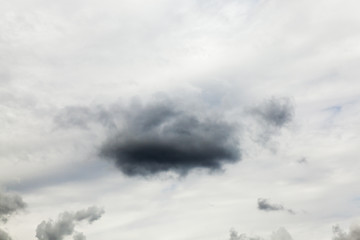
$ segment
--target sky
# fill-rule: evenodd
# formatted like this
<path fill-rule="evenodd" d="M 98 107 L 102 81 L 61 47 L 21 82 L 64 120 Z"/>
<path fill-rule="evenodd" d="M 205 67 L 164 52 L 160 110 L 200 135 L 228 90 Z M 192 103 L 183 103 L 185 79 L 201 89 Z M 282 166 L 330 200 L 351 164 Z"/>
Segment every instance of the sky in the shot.
<path fill-rule="evenodd" d="M 206 0 L 122 0 L 71 0 L 55 1 L 33 0 L 0 1 L 0 240 L 120 240 L 156 239 L 161 240 L 360 240 L 360 151 L 358 147 L 360 140 L 360 18 L 358 1 L 322 0 Z"/>

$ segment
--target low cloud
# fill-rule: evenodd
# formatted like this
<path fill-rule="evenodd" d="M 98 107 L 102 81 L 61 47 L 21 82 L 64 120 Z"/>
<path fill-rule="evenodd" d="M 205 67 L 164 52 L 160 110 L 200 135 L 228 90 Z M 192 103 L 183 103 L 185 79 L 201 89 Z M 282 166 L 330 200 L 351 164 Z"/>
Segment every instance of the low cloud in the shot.
<path fill-rule="evenodd" d="M 103 209 L 94 206 L 87 209 L 78 211 L 74 213 L 68 212 L 61 213 L 56 221 L 51 220 L 42 222 L 37 226 L 36 233 L 36 237 L 40 240 L 60 240 L 64 239 L 64 237 L 68 236 L 73 235 L 75 231 L 75 227 L 79 222 L 84 221 L 90 223 L 90 224 L 95 221 L 99 219 L 103 215 L 104 211 Z M 75 233 L 74 240 L 84 240 L 87 238 L 81 233 Z"/>
<path fill-rule="evenodd" d="M 333 236 L 332 240 L 359 240 L 360 238 L 360 225 L 358 224 L 359 225 L 354 225 L 350 227 L 350 229 L 348 233 L 343 230 L 338 226 L 334 226 L 333 229 Z"/>
<path fill-rule="evenodd" d="M 136 101 L 126 107 L 115 104 L 106 107 L 102 106 L 90 107 L 66 107 L 53 119 L 59 128 L 77 128 L 90 130 L 92 125 L 97 123 L 106 129 L 107 137 L 100 147 L 99 155 L 110 160 L 124 174 L 128 176 L 155 176 L 162 173 L 171 172 L 184 176 L 196 169 L 201 169 L 211 172 L 222 170 L 224 165 L 230 163 L 235 163 L 241 160 L 242 156 L 239 139 L 243 137 L 240 129 L 247 129 L 246 123 L 240 119 L 246 115 L 238 115 L 239 119 L 235 122 L 229 122 L 224 115 L 205 108 L 191 107 L 191 104 L 183 104 L 164 97 L 155 101 L 150 101 L 147 105 Z M 257 106 L 250 108 L 250 121 L 257 124 L 256 128 L 260 130 L 260 142 L 265 143 L 274 135 L 278 134 L 279 130 L 290 122 L 293 116 L 293 108 L 289 99 L 283 98 L 272 98 Z"/>
<path fill-rule="evenodd" d="M 272 240 L 293 240 L 292 236 L 291 236 L 285 228 L 279 228 L 277 231 L 273 232 L 270 238 Z M 261 237 L 257 236 L 249 236 L 243 233 L 242 234 L 238 234 L 235 230 L 231 230 L 230 232 L 230 236 L 229 240 L 264 240 L 266 239 Z"/>
<path fill-rule="evenodd" d="M 23 200 L 20 195 L 15 194 L 0 192 L 0 220 L 3 222 L 7 222 L 9 217 L 14 214 L 21 210 L 23 210 L 26 208 L 26 204 Z"/>
<path fill-rule="evenodd" d="M 220 170 L 225 163 L 232 163 L 240 160 L 241 156 L 238 148 L 238 144 L 235 126 L 228 123 L 216 117 L 206 117 L 177 108 L 177 106 L 168 102 L 161 102 L 156 104 L 134 107 L 125 118 L 124 127 L 119 131 L 117 135 L 109 139 L 102 147 L 101 154 L 113 160 L 118 168 L 125 174 L 129 176 L 139 175 L 144 176 L 154 175 L 163 172 L 172 171 L 185 176 L 190 171 L 198 168 L 207 169 L 211 171 Z"/>
<path fill-rule="evenodd" d="M 295 214 L 295 213 L 292 209 L 288 209 L 283 206 L 284 205 L 271 203 L 270 202 L 268 199 L 260 198 L 259 198 L 257 202 L 258 206 L 258 209 L 262 211 L 268 211 L 266 212 L 273 211 L 286 211 L 291 214 Z"/>

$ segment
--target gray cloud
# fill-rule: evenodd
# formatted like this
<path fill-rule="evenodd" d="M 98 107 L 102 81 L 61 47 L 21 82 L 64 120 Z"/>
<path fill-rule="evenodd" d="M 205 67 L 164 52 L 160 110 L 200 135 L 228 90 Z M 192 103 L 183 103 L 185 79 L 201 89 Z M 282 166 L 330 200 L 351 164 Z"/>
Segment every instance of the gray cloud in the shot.
<path fill-rule="evenodd" d="M 96 207 L 90 207 L 87 209 L 78 211 L 74 213 L 70 212 L 65 212 L 60 214 L 58 218 L 55 222 L 51 220 L 42 222 L 37 226 L 36 233 L 36 237 L 40 240 L 61 240 L 65 237 L 74 234 L 76 224 L 82 221 L 87 221 L 89 224 L 100 218 L 104 212 L 104 210 L 100 208 Z M 86 239 L 82 233 L 76 233 L 74 237 L 77 240 L 82 239 Z"/>
<path fill-rule="evenodd" d="M 12 240 L 12 238 L 4 231 L 0 229 L 0 240 Z"/>
<path fill-rule="evenodd" d="M 259 120 L 263 121 L 263 123 L 269 126 L 277 127 L 281 127 L 285 125 L 290 122 L 293 118 L 294 111 L 290 99 L 286 98 L 278 98 L 272 97 L 258 106 L 253 108 L 251 111 L 255 116 L 257 116 Z"/>
<path fill-rule="evenodd" d="M 144 105 L 139 102 L 133 102 L 131 106 L 126 107 L 115 104 L 107 106 L 85 107 L 66 107 L 54 118 L 55 124 L 59 127 L 67 129 L 72 127 L 85 129 L 89 129 L 91 125 L 97 123 L 106 129 L 108 136 L 102 145 L 99 152 L 100 156 L 111 160 L 119 170 L 128 176 L 153 176 L 165 172 L 173 172 L 183 176 L 195 169 L 204 169 L 211 172 L 222 170 L 224 164 L 240 161 L 242 156 L 239 144 L 240 132 L 238 127 L 244 127 L 239 119 L 236 124 L 228 122 L 223 115 L 205 108 L 198 108 L 171 100 L 165 97 Z M 260 123 L 261 142 L 266 142 L 284 126 L 291 121 L 293 114 L 293 108 L 289 100 L 285 98 L 272 98 L 257 106 L 250 109 L 251 121 Z"/>
<path fill-rule="evenodd" d="M 281 128 L 285 127 L 293 120 L 294 114 L 294 106 L 289 98 L 277 98 L 273 97 L 268 99 L 257 106 L 250 108 L 250 113 L 256 120 L 258 124 L 257 127 L 257 137 L 256 141 L 264 145 L 268 143 L 273 136 L 278 134 Z"/>
<path fill-rule="evenodd" d="M 21 210 L 25 209 L 26 205 L 26 204 L 20 196 L 16 194 L 4 193 L 0 192 L 0 220 L 4 222 L 7 222 L 8 218 L 12 215 L 16 213 L 20 210 Z"/>
<path fill-rule="evenodd" d="M 186 111 L 181 109 L 171 102 L 165 101 L 145 106 L 137 106 L 126 112 L 124 127 L 120 130 L 116 136 L 112 137 L 106 141 L 101 150 L 101 155 L 109 158 L 113 160 L 118 168 L 125 174 L 129 176 L 140 175 L 145 176 L 154 175 L 162 172 L 171 171 L 175 172 L 181 175 L 185 175 L 193 169 L 200 168 L 207 169 L 211 171 L 220 170 L 225 163 L 232 163 L 238 161 L 241 157 L 238 145 L 235 126 L 223 121 L 216 117 L 204 117 L 199 113 Z"/>
<path fill-rule="evenodd" d="M 277 231 L 273 232 L 271 236 L 271 240 L 293 240 L 293 239 L 286 229 L 281 227 Z M 231 230 L 230 232 L 230 236 L 229 240 L 264 240 L 264 238 L 257 236 L 248 236 L 245 234 L 244 233 L 239 235 L 235 230 Z"/>
<path fill-rule="evenodd" d="M 292 236 L 289 233 L 285 228 L 282 227 L 280 228 L 275 232 L 271 235 L 271 240 L 293 240 Z"/>
<path fill-rule="evenodd" d="M 86 236 L 82 233 L 76 233 L 75 235 L 74 233 L 73 239 L 76 240 L 86 240 Z"/>
<path fill-rule="evenodd" d="M 292 209 L 288 209 L 283 206 L 284 205 L 278 204 L 270 203 L 268 199 L 260 198 L 259 198 L 257 202 L 258 204 L 258 209 L 264 211 L 287 211 L 288 213 L 295 214 L 295 213 Z"/>
<path fill-rule="evenodd" d="M 359 240 L 360 238 L 360 225 L 353 225 L 350 229 L 348 233 L 347 233 L 344 231 L 338 226 L 334 226 L 333 229 L 333 240 Z"/>
<path fill-rule="evenodd" d="M 104 126 L 110 128 L 115 128 L 115 124 L 113 120 L 114 112 L 108 110 L 101 106 L 97 106 L 93 108 L 90 108 L 82 106 L 71 106 L 63 108 L 55 117 L 54 120 L 57 126 L 64 128 L 78 127 L 80 128 L 87 129 L 89 128 L 89 124 L 93 122 L 102 124 Z"/>
<path fill-rule="evenodd" d="M 308 162 L 308 160 L 304 157 L 301 158 L 296 161 L 300 164 L 307 164 Z"/>
<path fill-rule="evenodd" d="M 241 234 L 239 235 L 235 230 L 231 230 L 230 232 L 230 236 L 229 240 L 262 240 L 264 239 L 256 236 L 254 237 L 249 237 L 245 234 Z"/>

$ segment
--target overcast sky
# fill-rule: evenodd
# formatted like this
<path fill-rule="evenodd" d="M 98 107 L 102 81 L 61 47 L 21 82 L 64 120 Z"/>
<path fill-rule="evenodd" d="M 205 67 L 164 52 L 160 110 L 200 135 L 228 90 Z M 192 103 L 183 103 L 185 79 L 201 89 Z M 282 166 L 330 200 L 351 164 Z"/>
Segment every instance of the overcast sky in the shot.
<path fill-rule="evenodd" d="M 360 240 L 360 124 L 360 2 L 353 0 L 184 0 L 180 1 L 162 0 L 68 0 L 56 1 L 34 0 L 0 0 L 0 240 L 120 240 L 170 240 Z"/>

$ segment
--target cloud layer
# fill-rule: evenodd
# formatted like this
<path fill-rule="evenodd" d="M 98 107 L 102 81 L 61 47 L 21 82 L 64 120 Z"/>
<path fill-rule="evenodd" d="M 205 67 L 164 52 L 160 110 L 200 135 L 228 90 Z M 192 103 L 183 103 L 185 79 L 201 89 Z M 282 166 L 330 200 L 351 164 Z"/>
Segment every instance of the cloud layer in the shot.
<path fill-rule="evenodd" d="M 54 222 L 53 220 L 45 221 L 41 222 L 37 227 L 36 232 L 36 237 L 40 240 L 61 240 L 65 237 L 74 234 L 76 224 L 82 221 L 86 221 L 91 224 L 93 222 L 99 219 L 103 215 L 104 211 L 103 209 L 93 206 L 83 210 L 78 211 L 74 213 L 68 212 L 64 212 L 59 215 L 58 219 Z M 73 236 L 75 240 L 83 240 L 87 238 L 81 233 L 77 233 Z"/>

